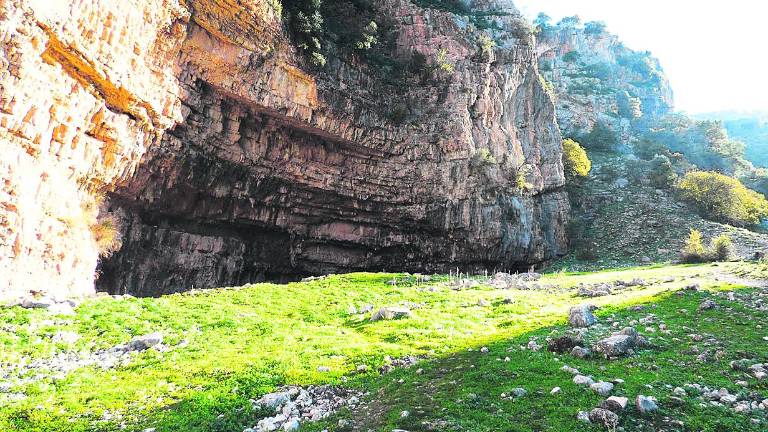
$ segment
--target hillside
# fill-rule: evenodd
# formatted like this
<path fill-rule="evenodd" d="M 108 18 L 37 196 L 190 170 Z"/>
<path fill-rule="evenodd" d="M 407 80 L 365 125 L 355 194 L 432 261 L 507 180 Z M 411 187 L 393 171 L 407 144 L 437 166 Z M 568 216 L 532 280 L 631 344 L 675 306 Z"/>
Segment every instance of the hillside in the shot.
<path fill-rule="evenodd" d="M 694 116 L 697 118 L 722 121 L 730 136 L 745 143 L 746 147 L 745 153 L 747 158 L 754 164 L 759 167 L 768 168 L 768 113 L 762 112 L 746 112 L 724 111 L 725 112 L 707 113 Z"/>
<path fill-rule="evenodd" d="M 648 179 L 631 164 L 637 159 L 623 154 L 591 152 L 592 172 L 587 180 L 571 194 L 573 210 L 573 234 L 572 251 L 566 258 L 557 261 L 550 269 L 591 270 L 657 263 L 670 263 L 678 261 L 680 251 L 691 229 L 700 230 L 707 241 L 722 234 L 730 236 L 734 243 L 735 259 L 752 259 L 755 254 L 768 250 L 768 233 L 763 230 L 739 228 L 705 219 L 689 204 L 681 201 L 673 189 L 660 189 L 649 184 Z"/>
<path fill-rule="evenodd" d="M 466 279 L 388 274 L 350 274 L 285 285 L 260 284 L 236 288 L 190 292 L 151 299 L 106 296 L 86 301 L 72 311 L 13 308 L 0 310 L 0 363 L 2 367 L 0 429 L 18 431 L 262 431 L 272 420 L 283 428 L 269 404 L 305 393 L 267 394 L 290 384 L 309 390 L 297 410 L 318 416 L 318 421 L 301 418 L 301 431 L 431 430 L 454 431 L 544 430 L 555 431 L 602 430 L 576 419 L 579 412 L 592 410 L 609 395 L 629 397 L 631 406 L 621 413 L 620 425 L 629 431 L 694 430 L 763 431 L 766 424 L 768 381 L 757 379 L 759 370 L 728 366 L 732 362 L 746 367 L 768 361 L 768 334 L 762 324 L 768 320 L 766 288 L 737 275 L 759 275 L 768 268 L 736 264 L 666 267 L 585 274 L 549 274 L 538 280 L 531 276 Z M 633 327 L 650 342 L 611 361 L 596 353 L 582 359 L 574 356 L 563 338 L 563 355 L 547 351 L 548 341 L 569 334 L 586 348 L 624 327 Z M 586 302 L 596 304 L 598 323 L 586 329 L 573 329 L 566 323 L 569 307 Z M 576 384 L 567 366 L 614 385 L 603 396 Z M 656 398 L 659 410 L 643 415 L 633 406 L 638 394 Z M 379 308 L 397 306 L 404 311 L 401 319 L 372 321 Z M 610 287 L 612 294 L 588 300 L 577 295 L 586 287 Z"/>

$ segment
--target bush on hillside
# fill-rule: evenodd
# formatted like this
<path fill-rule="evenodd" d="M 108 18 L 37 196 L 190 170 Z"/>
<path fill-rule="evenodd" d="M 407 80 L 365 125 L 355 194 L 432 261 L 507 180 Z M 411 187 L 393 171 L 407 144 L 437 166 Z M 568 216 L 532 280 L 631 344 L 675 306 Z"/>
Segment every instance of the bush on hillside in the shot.
<path fill-rule="evenodd" d="M 704 262 L 705 251 L 702 239 L 702 235 L 700 231 L 691 228 L 689 236 L 684 245 L 681 251 L 681 261 L 687 263 L 693 263 Z"/>
<path fill-rule="evenodd" d="M 585 148 L 591 149 L 609 151 L 614 151 L 618 141 L 615 133 L 609 126 L 602 122 L 598 122 L 593 125 L 592 130 L 581 138 L 580 142 Z"/>
<path fill-rule="evenodd" d="M 571 179 L 587 177 L 590 171 L 592 164 L 584 148 L 577 142 L 571 139 L 567 139 L 563 141 L 563 153 L 562 158 L 566 176 Z"/>
<path fill-rule="evenodd" d="M 760 223 L 762 219 L 768 217 L 768 201 L 763 195 L 748 189 L 737 179 L 714 172 L 703 172 L 699 171 L 687 173 L 678 186 L 682 198 L 696 206 L 703 217 L 738 226 L 756 225 Z"/>
<path fill-rule="evenodd" d="M 689 236 L 684 245 L 680 253 L 682 262 L 687 263 L 698 263 L 718 261 L 728 261 L 733 255 L 733 243 L 731 239 L 728 235 L 723 234 L 711 240 L 708 247 L 704 248 L 702 235 L 700 231 L 691 228 Z"/>
<path fill-rule="evenodd" d="M 655 156 L 660 155 L 669 156 L 670 152 L 668 148 L 663 143 L 647 139 L 644 139 L 634 145 L 634 154 L 638 157 L 645 160 L 652 160 Z"/>
<path fill-rule="evenodd" d="M 710 260 L 719 261 L 727 261 L 733 256 L 733 243 L 730 237 L 724 234 L 712 239 L 707 252 Z"/>
<path fill-rule="evenodd" d="M 649 164 L 650 168 L 648 176 L 651 186 L 661 189 L 665 189 L 671 187 L 677 179 L 677 175 L 673 168 L 672 164 L 669 158 L 658 154 Z"/>

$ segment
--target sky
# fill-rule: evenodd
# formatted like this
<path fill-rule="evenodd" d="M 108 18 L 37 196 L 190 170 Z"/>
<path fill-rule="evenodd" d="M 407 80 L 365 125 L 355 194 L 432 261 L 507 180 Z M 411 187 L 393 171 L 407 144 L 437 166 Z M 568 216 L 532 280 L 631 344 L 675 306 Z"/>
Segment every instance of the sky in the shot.
<path fill-rule="evenodd" d="M 610 32 L 618 35 L 627 46 L 635 50 L 649 51 L 660 60 L 674 90 L 676 109 L 693 114 L 732 110 L 741 111 L 768 111 L 768 14 L 768 1 L 762 0 L 562 0 L 514 0 L 515 5 L 531 19 L 542 11 L 551 16 L 554 23 L 564 16 L 579 15 L 583 21 L 605 21 Z"/>

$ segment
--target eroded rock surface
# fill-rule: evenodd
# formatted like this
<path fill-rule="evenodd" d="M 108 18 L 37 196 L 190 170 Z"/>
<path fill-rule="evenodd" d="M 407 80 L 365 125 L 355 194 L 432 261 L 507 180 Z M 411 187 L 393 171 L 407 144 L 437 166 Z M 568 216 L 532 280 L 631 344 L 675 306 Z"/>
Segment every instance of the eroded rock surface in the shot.
<path fill-rule="evenodd" d="M 324 69 L 311 68 L 292 45 L 270 1 L 80 0 L 49 7 L 48 2 L 5 2 L 0 10 L 4 49 L 11 63 L 1 71 L 3 170 L 12 172 L 0 198 L 0 224 L 6 231 L 0 244 L 1 271 L 45 267 L 39 283 L 20 280 L 8 291 L 43 290 L 90 292 L 97 258 L 90 226 L 107 214 L 121 221 L 122 249 L 100 264 L 98 287 L 111 292 L 147 295 L 308 274 L 361 270 L 442 271 L 449 269 L 526 268 L 566 252 L 565 227 L 568 211 L 561 159 L 560 136 L 551 99 L 538 78 L 533 40 L 511 1 L 476 1 L 473 7 L 489 11 L 504 10 L 492 35 L 497 47 L 485 51 L 470 19 L 396 0 L 375 2 L 375 12 L 394 36 L 383 54 L 403 63 L 419 52 L 432 65 L 442 52 L 453 71 L 441 71 L 426 81 L 415 76 L 391 80 L 392 70 L 373 65 L 330 44 Z M 61 209 L 80 214 L 88 210 L 87 223 L 67 224 Z M 36 190 L 23 191 L 21 171 L 40 179 Z M 106 191 L 109 199 L 96 211 L 84 205 Z"/>

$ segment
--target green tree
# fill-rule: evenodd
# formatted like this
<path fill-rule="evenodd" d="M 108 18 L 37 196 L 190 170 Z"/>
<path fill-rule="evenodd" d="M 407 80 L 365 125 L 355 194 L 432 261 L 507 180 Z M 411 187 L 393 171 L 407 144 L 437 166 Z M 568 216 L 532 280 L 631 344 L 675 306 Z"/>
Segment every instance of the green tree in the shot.
<path fill-rule="evenodd" d="M 664 189 L 671 187 L 677 179 L 677 175 L 669 158 L 663 155 L 656 155 L 650 162 L 649 179 L 651 185 L 657 188 Z"/>
<path fill-rule="evenodd" d="M 763 218 L 768 217 L 768 200 L 762 195 L 745 187 L 739 180 L 719 173 L 698 171 L 688 173 L 678 185 L 682 198 L 696 206 L 702 216 L 718 221 L 738 226 L 758 225 Z"/>

